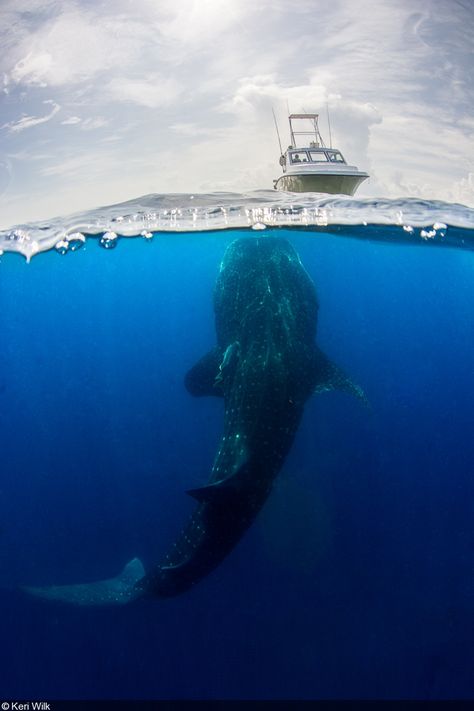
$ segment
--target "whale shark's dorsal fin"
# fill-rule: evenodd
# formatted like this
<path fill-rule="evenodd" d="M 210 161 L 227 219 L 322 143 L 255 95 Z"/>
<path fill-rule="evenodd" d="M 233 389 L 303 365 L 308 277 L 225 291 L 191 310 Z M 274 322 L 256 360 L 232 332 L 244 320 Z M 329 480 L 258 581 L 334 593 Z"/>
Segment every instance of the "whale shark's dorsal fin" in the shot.
<path fill-rule="evenodd" d="M 336 390 L 340 390 L 349 394 L 353 395 L 359 399 L 368 407 L 369 402 L 362 388 L 357 384 L 338 366 L 332 361 L 317 347 L 315 350 L 315 383 L 313 393 L 318 394 L 329 391 Z"/>
<path fill-rule="evenodd" d="M 199 360 L 187 373 L 185 377 L 185 385 L 188 391 L 194 396 L 223 396 L 221 381 L 217 379 L 220 372 L 220 366 L 223 360 L 223 355 L 222 350 L 216 346 Z"/>
<path fill-rule="evenodd" d="M 63 602 L 80 606 L 99 606 L 122 605 L 132 601 L 142 594 L 135 586 L 137 582 L 146 575 L 142 562 L 137 558 L 133 558 L 116 577 L 90 583 L 43 587 L 22 586 L 22 591 L 47 600 Z"/>

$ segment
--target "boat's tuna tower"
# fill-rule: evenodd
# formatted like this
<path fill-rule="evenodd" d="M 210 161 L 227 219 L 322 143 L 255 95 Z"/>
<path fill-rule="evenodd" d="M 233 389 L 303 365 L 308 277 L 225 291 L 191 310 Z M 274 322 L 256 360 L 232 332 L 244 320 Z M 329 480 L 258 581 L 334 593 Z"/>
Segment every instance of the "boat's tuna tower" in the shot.
<path fill-rule="evenodd" d="M 303 114 L 290 114 L 288 117 L 290 130 L 291 146 L 294 149 L 298 147 L 296 137 L 299 136 L 310 137 L 302 143 L 305 147 L 309 146 L 310 148 L 325 147 L 325 144 L 319 130 L 318 119 L 319 121 L 319 114 L 313 113 L 305 113 Z M 307 121 L 306 125 L 301 129 L 295 130 L 293 123 L 296 121 Z"/>

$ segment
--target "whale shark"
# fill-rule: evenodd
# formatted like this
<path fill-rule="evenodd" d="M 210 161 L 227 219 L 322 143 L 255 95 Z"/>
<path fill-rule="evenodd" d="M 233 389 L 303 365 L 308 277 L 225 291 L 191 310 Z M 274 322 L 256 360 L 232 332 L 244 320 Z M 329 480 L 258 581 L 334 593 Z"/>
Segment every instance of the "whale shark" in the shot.
<path fill-rule="evenodd" d="M 129 562 L 117 577 L 89 583 L 24 588 L 27 592 L 46 599 L 82 605 L 124 604 L 143 597 L 169 597 L 185 592 L 216 568 L 238 543 L 266 501 L 291 447 L 308 399 L 314 394 L 340 388 L 367 403 L 364 391 L 321 351 L 316 342 L 318 302 L 315 286 L 292 245 L 286 239 L 272 236 L 238 238 L 226 250 L 219 270 L 214 293 L 216 345 L 196 363 L 185 376 L 185 387 L 195 397 L 210 396 L 224 398 L 224 427 L 209 478 L 204 486 L 187 491 L 196 501 L 196 508 L 163 561 L 146 572 L 138 557 Z"/>

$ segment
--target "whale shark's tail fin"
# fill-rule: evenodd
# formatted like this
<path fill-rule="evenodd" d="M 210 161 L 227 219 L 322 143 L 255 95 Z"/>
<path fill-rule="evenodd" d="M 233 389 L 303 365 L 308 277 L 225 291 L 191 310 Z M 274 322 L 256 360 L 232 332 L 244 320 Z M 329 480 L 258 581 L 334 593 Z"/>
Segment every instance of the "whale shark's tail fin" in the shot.
<path fill-rule="evenodd" d="M 56 586 L 40 587 L 23 586 L 22 591 L 47 600 L 63 602 L 80 606 L 100 606 L 123 605 L 141 596 L 142 592 L 136 587 L 136 583 L 146 575 L 142 562 L 137 558 L 133 558 L 116 577 L 89 583 Z"/>

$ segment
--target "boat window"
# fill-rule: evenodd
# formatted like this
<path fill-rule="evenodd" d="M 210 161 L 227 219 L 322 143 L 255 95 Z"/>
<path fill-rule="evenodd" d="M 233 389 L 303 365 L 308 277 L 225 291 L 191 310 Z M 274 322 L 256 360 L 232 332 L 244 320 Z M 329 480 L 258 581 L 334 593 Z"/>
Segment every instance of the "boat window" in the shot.
<path fill-rule="evenodd" d="M 310 153 L 311 160 L 314 162 L 327 162 L 328 160 L 326 153 L 323 151 L 317 150 L 319 151 L 313 150 Z"/>
<path fill-rule="evenodd" d="M 306 151 L 299 151 L 290 154 L 291 163 L 293 164 L 298 163 L 307 163 L 308 161 L 308 155 Z"/>
<path fill-rule="evenodd" d="M 330 151 L 332 152 L 328 152 L 329 159 L 334 162 L 338 162 L 345 163 L 345 161 L 342 155 L 339 151 Z"/>

